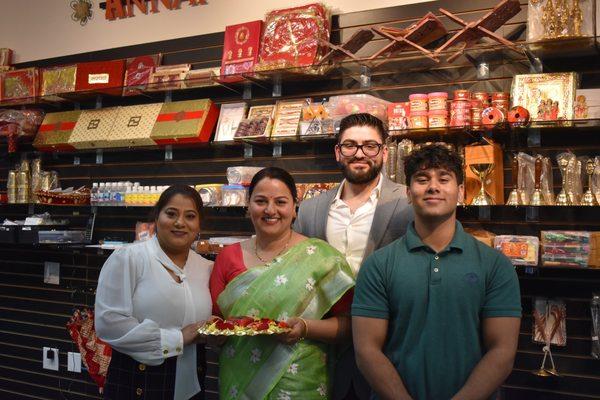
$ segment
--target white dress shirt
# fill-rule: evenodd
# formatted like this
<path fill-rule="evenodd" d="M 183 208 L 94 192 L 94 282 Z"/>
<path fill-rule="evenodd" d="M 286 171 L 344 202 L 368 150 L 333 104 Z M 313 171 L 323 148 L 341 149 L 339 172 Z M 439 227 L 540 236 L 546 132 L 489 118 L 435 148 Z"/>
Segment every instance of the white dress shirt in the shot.
<path fill-rule="evenodd" d="M 210 318 L 212 305 L 208 284 L 213 263 L 190 250 L 184 269 L 180 269 L 163 251 L 156 237 L 143 242 L 133 244 L 115 251 L 104 264 L 99 277 L 95 308 L 95 323 L 98 336 L 116 350 L 130 356 L 139 362 L 149 365 L 161 365 L 167 357 L 177 356 L 175 391 L 174 399 L 187 399 L 200 391 L 197 373 L 195 344 L 183 346 L 182 326 Z M 169 273 L 167 269 L 180 278 L 181 283 L 177 283 Z"/>
<path fill-rule="evenodd" d="M 355 275 L 357 274 L 362 262 L 375 211 L 380 194 L 383 180 L 380 174 L 378 184 L 372 191 L 367 201 L 352 213 L 349 206 L 341 199 L 341 196 L 346 180 L 343 181 L 329 210 L 326 231 L 326 239 L 328 243 L 345 255 Z"/>

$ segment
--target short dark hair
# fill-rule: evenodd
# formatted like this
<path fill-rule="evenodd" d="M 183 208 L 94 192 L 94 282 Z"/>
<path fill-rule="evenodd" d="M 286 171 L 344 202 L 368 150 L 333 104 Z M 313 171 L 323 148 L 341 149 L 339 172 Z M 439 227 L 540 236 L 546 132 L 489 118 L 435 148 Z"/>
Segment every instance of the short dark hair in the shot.
<path fill-rule="evenodd" d="M 289 190 L 295 203 L 297 200 L 297 191 L 294 179 L 293 178 L 290 173 L 283 169 L 278 167 L 266 167 L 255 174 L 251 182 L 248 190 L 249 192 L 249 197 L 251 197 L 254 190 L 257 184 L 262 180 L 267 178 L 279 180 L 285 184 Z"/>
<path fill-rule="evenodd" d="M 367 126 L 372 128 L 376 130 L 380 136 L 383 144 L 388 136 L 386 127 L 382 120 L 368 113 L 358 113 L 356 114 L 352 114 L 345 117 L 341 120 L 340 125 L 339 131 L 336 137 L 337 142 L 339 143 L 342 135 L 348 129 L 357 126 Z"/>
<path fill-rule="evenodd" d="M 152 216 L 152 220 L 156 220 L 162 210 L 169 202 L 174 196 L 179 194 L 192 200 L 198 213 L 201 218 L 202 214 L 203 203 L 201 197 L 197 191 L 193 188 L 187 185 L 180 184 L 176 184 L 169 187 L 163 192 L 154 206 L 151 214 Z"/>
<path fill-rule="evenodd" d="M 438 168 L 447 169 L 455 174 L 458 184 L 462 184 L 464 180 L 463 164 L 462 159 L 457 152 L 449 149 L 446 146 L 438 144 L 427 145 L 415 150 L 404 158 L 404 171 L 407 185 L 409 185 L 414 174 L 421 170 L 432 168 Z"/>

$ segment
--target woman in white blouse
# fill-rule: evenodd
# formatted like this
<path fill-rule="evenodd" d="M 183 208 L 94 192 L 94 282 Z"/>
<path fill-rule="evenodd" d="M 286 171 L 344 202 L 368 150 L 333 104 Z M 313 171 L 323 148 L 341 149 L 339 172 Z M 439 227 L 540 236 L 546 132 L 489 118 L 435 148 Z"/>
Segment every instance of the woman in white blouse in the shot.
<path fill-rule="evenodd" d="M 199 233 L 202 201 L 196 190 L 184 185 L 173 185 L 163 192 L 155 207 L 156 236 L 147 241 L 127 246 L 114 252 L 105 263 L 99 277 L 95 308 L 95 323 L 98 336 L 113 348 L 113 353 L 104 394 L 105 399 L 171 399 L 182 400 L 203 398 L 200 383 L 204 374 L 204 345 L 195 345 L 199 338 L 197 328 L 210 316 L 212 304 L 208 286 L 212 263 L 189 249 Z"/>

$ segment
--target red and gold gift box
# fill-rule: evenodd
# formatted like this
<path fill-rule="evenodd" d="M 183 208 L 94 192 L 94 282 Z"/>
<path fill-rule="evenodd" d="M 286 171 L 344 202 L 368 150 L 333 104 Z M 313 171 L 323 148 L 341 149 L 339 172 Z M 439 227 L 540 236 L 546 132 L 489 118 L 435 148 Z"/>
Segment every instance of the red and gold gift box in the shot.
<path fill-rule="evenodd" d="M 0 99 L 3 104 L 20 104 L 34 101 L 39 92 L 39 87 L 38 68 L 26 68 L 28 69 L 23 69 L 4 72 L 1 79 L 1 94 Z"/>
<path fill-rule="evenodd" d="M 106 143 L 106 147 L 118 147 L 155 146 L 156 144 L 151 138 L 152 131 L 162 107 L 164 103 L 155 103 L 153 104 L 136 105 L 134 106 L 120 107 L 110 136 L 110 140 Z"/>
<path fill-rule="evenodd" d="M 74 129 L 69 139 L 68 143 L 76 149 L 87 149 L 102 148 L 106 147 L 109 140 L 110 140 L 114 125 L 119 111 L 118 107 L 111 107 L 102 109 L 86 110 L 82 111 L 78 119 Z"/>
<path fill-rule="evenodd" d="M 73 146 L 69 144 L 69 140 L 82 111 L 71 111 L 52 113 L 46 114 L 33 143 L 34 148 L 43 151 L 63 151 L 74 150 Z"/>
<path fill-rule="evenodd" d="M 157 54 L 153 55 L 147 55 L 126 59 L 126 66 L 124 82 L 123 96 L 137 95 L 146 88 L 146 86 L 150 81 L 151 76 L 155 69 L 160 63 L 162 56 L 161 54 Z"/>
<path fill-rule="evenodd" d="M 308 67 L 317 63 L 324 53 L 325 48 L 320 41 L 329 41 L 330 31 L 330 16 L 326 7 L 320 3 L 316 3 L 303 6 L 273 11 L 266 15 L 258 64 L 256 65 L 255 70 L 263 70 L 298 67 Z"/>
<path fill-rule="evenodd" d="M 40 96 L 48 96 L 57 94 L 75 92 L 77 65 L 73 64 L 64 66 L 45 68 L 41 70 L 41 79 Z M 60 99 L 57 96 L 56 99 Z"/>
<path fill-rule="evenodd" d="M 122 92 L 121 88 L 124 80 L 125 60 L 115 60 L 110 61 L 79 63 L 77 64 L 76 85 L 76 91 L 96 91 L 100 93 L 115 95 L 120 95 Z"/>
<path fill-rule="evenodd" d="M 209 99 L 193 100 L 176 102 L 164 103 L 152 131 L 151 137 L 157 144 L 162 145 L 204 142 L 208 142 L 210 139 L 218 118 L 218 107 Z"/>
<path fill-rule="evenodd" d="M 220 73 L 223 77 L 220 79 L 224 82 L 235 82 L 243 79 L 240 74 L 252 72 L 258 60 L 263 21 L 259 20 L 240 24 L 227 26 L 225 30 L 223 53 Z M 228 77 L 225 75 L 233 75 Z"/>

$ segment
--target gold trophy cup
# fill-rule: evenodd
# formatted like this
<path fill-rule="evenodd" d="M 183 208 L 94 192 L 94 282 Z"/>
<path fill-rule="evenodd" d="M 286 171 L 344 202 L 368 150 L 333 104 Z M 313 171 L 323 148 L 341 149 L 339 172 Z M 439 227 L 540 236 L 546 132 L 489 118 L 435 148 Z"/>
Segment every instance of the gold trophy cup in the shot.
<path fill-rule="evenodd" d="M 588 187 L 587 191 L 583 194 L 581 202 L 581 206 L 594 206 L 598 204 L 594 195 L 592 192 L 592 179 L 595 167 L 593 159 L 589 158 L 586 163 L 586 173 L 588 177 Z"/>
<path fill-rule="evenodd" d="M 485 206 L 494 205 L 493 199 L 489 196 L 485 190 L 485 183 L 489 175 L 494 167 L 494 163 L 477 163 L 469 165 L 471 170 L 479 179 L 481 183 L 480 189 L 478 193 L 472 200 L 471 205 L 480 206 Z"/>

